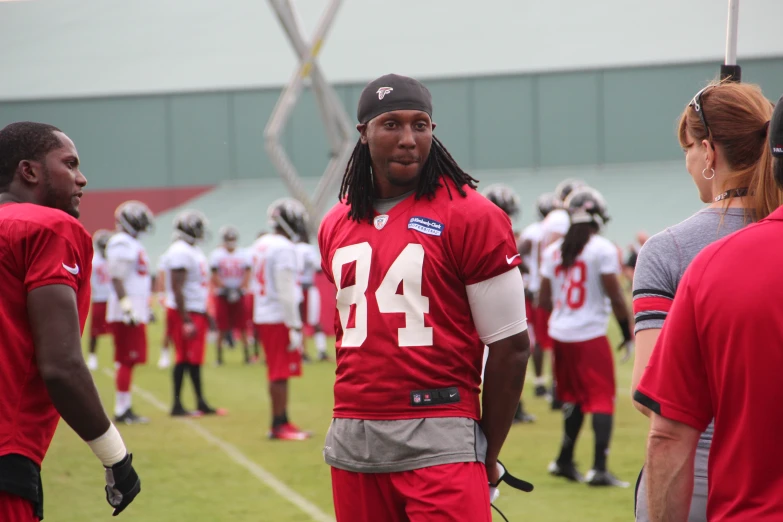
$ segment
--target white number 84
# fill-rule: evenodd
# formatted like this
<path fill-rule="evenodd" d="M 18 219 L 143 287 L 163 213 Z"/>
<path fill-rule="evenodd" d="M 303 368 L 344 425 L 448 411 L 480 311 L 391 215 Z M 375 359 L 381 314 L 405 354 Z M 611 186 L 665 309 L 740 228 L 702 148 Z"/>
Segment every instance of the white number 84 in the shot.
<path fill-rule="evenodd" d="M 405 327 L 398 328 L 398 343 L 399 347 L 420 346 L 433 346 L 433 328 L 424 326 L 424 317 L 429 311 L 429 298 L 422 294 L 422 283 L 424 252 L 423 245 L 412 243 L 406 246 L 389 268 L 383 280 L 375 292 L 379 313 L 405 313 Z M 335 250 L 332 262 L 332 271 L 337 290 L 337 308 L 343 332 L 341 347 L 359 347 L 366 340 L 368 333 L 368 303 L 366 298 L 372 261 L 372 248 L 369 243 L 364 242 Z M 355 282 L 352 286 L 341 287 L 343 266 L 355 261 Z M 347 328 L 351 305 L 355 305 L 355 326 Z M 396 293 L 401 281 L 403 290 L 402 296 Z"/>

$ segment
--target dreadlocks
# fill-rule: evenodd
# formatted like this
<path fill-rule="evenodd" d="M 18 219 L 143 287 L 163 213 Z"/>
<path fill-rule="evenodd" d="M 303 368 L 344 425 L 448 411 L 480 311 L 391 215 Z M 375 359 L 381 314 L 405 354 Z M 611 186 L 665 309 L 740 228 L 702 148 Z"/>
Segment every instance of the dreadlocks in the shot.
<path fill-rule="evenodd" d="M 372 165 L 368 144 L 363 144 L 359 139 L 349 161 L 342 182 L 339 195 L 339 201 L 345 199 L 350 206 L 349 219 L 359 221 L 366 219 L 369 223 L 373 220 L 374 186 L 372 175 Z M 467 184 L 470 188 L 476 189 L 478 180 L 463 171 L 445 147 L 434 135 L 430 153 L 420 172 L 415 198 L 419 199 L 423 196 L 432 199 L 437 188 L 442 187 L 440 177 L 447 177 L 453 181 L 462 197 L 466 196 L 463 186 Z M 447 184 L 447 189 L 451 198 L 451 191 Z"/>
<path fill-rule="evenodd" d="M 587 223 L 576 223 L 571 225 L 563 240 L 561 247 L 561 252 L 562 266 L 567 269 L 575 263 L 577 258 L 584 248 L 589 240 L 592 234 L 598 232 L 598 225 L 592 222 Z"/>

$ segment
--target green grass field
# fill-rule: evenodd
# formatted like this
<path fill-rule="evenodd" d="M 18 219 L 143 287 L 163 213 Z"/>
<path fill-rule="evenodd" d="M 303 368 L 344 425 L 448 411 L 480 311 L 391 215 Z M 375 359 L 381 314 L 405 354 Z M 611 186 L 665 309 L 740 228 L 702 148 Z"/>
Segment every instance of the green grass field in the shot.
<path fill-rule="evenodd" d="M 304 442 L 268 441 L 265 436 L 270 420 L 264 366 L 241 364 L 241 349 L 228 352 L 225 367 L 213 367 L 214 351 L 210 346 L 204 379 L 207 398 L 213 405 L 229 409 L 228 417 L 181 420 L 172 420 L 163 409 L 171 406 L 170 372 L 156 369 L 161 335 L 161 323 L 149 326 L 150 352 L 148 365 L 135 370 L 134 411 L 151 418 L 151 424 L 118 427 L 134 456 L 134 464 L 142 479 L 142 493 L 120 518 L 137 522 L 235 522 L 333 520 L 329 467 L 323 461 L 321 451 L 332 408 L 333 363 L 306 364 L 303 377 L 292 382 L 289 415 L 298 425 L 315 433 L 312 439 Z M 598 489 L 549 477 L 545 467 L 556 456 L 561 436 L 561 416 L 543 400 L 533 398 L 530 382 L 523 393 L 529 410 L 538 417 L 536 424 L 513 426 L 500 457 L 515 474 L 536 484 L 530 495 L 503 487 L 497 505 L 511 521 L 542 520 L 549 522 L 599 521 L 606 522 L 633 520 L 633 486 L 643 460 L 648 421 L 632 407 L 628 395 L 632 364 L 617 365 L 618 386 L 617 409 L 609 466 L 618 477 L 631 483 L 630 489 L 604 488 Z M 84 522 L 110 519 L 111 510 L 104 498 L 102 468 L 85 444 L 62 422 L 43 466 L 46 520 L 57 522 Z M 112 338 L 102 337 L 99 344 L 101 368 L 93 374 L 107 411 L 113 413 Z M 592 466 L 593 440 L 590 419 L 586 419 L 577 449 L 577 461 L 583 473 Z M 301 508 L 302 502 L 290 502 L 290 490 L 312 507 L 309 513 Z M 186 408 L 194 405 L 188 383 L 184 393 Z M 271 487 L 275 480 L 285 489 Z M 493 510 L 494 520 L 503 520 Z"/>

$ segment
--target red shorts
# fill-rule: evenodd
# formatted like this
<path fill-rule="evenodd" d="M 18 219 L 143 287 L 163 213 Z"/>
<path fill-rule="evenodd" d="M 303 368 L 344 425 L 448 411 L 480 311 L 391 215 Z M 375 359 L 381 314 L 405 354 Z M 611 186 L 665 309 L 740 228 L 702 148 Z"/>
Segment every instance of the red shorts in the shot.
<path fill-rule="evenodd" d="M 217 296 L 215 301 L 216 307 L 216 315 L 215 317 L 218 330 L 222 332 L 237 330 L 243 330 L 246 325 L 246 303 L 243 296 L 236 302 L 230 303 L 225 297 Z"/>
<path fill-rule="evenodd" d="M 243 296 L 243 300 L 245 308 L 245 315 L 247 334 L 251 335 L 255 335 L 254 328 L 253 320 L 254 298 L 252 293 L 248 293 Z"/>
<path fill-rule="evenodd" d="M 268 379 L 271 382 L 284 380 L 302 375 L 302 354 L 299 350 L 289 351 L 289 328 L 280 322 L 276 324 L 256 324 L 257 337 L 262 343 L 266 359 Z"/>
<path fill-rule="evenodd" d="M 97 337 L 101 335 L 107 334 L 111 332 L 109 325 L 106 320 L 106 314 L 107 302 L 93 302 L 92 305 L 91 322 L 90 333 L 91 337 Z"/>
<path fill-rule="evenodd" d="M 147 357 L 147 348 L 146 325 L 142 324 L 133 326 L 120 322 L 112 322 L 110 325 L 113 336 L 115 348 L 115 361 L 123 365 L 132 366 L 136 364 L 142 364 L 146 363 Z"/>
<path fill-rule="evenodd" d="M 209 324 L 206 314 L 189 312 L 189 315 L 195 327 L 195 333 L 190 337 L 185 337 L 183 330 L 183 322 L 181 317 L 176 310 L 169 309 L 167 314 L 171 338 L 175 348 L 176 357 L 175 362 L 178 364 L 185 363 L 199 365 L 203 364 L 204 354 L 206 346 L 206 339 L 209 328 Z"/>
<path fill-rule="evenodd" d="M 35 509 L 33 505 L 30 501 L 16 495 L 4 491 L 0 491 L 0 521 L 7 522 L 38 522 L 39 518 L 35 514 Z"/>
<path fill-rule="evenodd" d="M 432 466 L 409 471 L 390 473 L 356 473 L 335 468 L 331 468 L 333 497 L 337 522 L 408 522 L 450 522 L 455 521 L 492 522 L 485 465 L 479 462 L 466 462 Z"/>
<path fill-rule="evenodd" d="M 553 346 L 553 341 L 548 333 L 548 323 L 551 312 L 545 310 L 541 308 L 533 307 L 534 329 L 537 342 L 544 350 L 551 350 Z"/>
<path fill-rule="evenodd" d="M 616 389 L 614 367 L 611 347 L 605 335 L 588 341 L 565 343 L 554 340 L 554 373 L 557 384 L 558 399 L 565 403 L 579 404 L 583 413 L 594 413 L 613 414 Z"/>

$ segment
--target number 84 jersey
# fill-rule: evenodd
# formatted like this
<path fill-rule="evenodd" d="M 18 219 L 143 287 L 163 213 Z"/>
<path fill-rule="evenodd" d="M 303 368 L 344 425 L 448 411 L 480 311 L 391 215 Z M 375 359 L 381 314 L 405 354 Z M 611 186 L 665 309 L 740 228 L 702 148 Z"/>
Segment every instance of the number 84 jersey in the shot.
<path fill-rule="evenodd" d="M 566 269 L 562 266 L 561 251 L 563 240 L 558 240 L 547 248 L 542 255 L 541 276 L 550 280 L 552 292 L 553 310 L 549 320 L 549 336 L 560 342 L 581 342 L 606 335 L 609 320 L 611 313 L 611 303 L 605 292 L 601 278 L 605 274 L 618 274 L 620 270 L 617 249 L 612 242 L 594 233 L 588 241 L 572 266 Z"/>
<path fill-rule="evenodd" d="M 375 215 L 373 222 L 348 219 L 349 206 L 340 202 L 324 217 L 319 234 L 323 274 L 336 285 L 337 295 L 335 326 L 337 362 L 334 417 L 374 420 L 405 419 L 429 417 L 466 417 L 479 420 L 479 389 L 483 346 L 473 322 L 466 287 L 505 273 L 520 264 L 510 221 L 502 210 L 465 185 L 466 197 L 460 196 L 453 182 L 442 180 L 444 187 L 438 188 L 433 199 L 408 197 L 383 215 Z M 433 405 L 427 391 L 454 387 L 459 392 L 446 403 Z"/>

